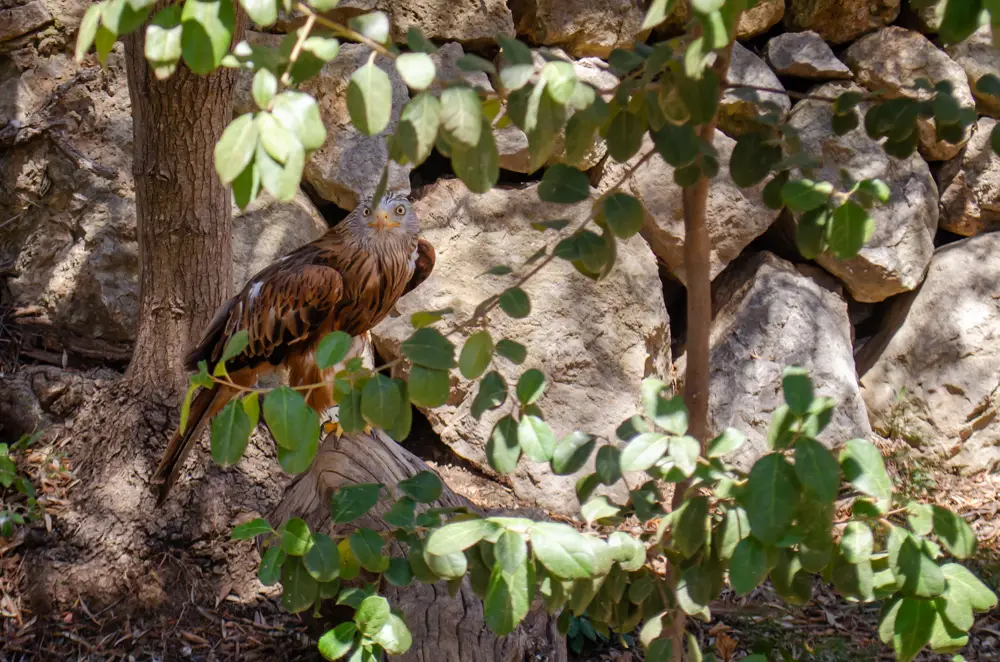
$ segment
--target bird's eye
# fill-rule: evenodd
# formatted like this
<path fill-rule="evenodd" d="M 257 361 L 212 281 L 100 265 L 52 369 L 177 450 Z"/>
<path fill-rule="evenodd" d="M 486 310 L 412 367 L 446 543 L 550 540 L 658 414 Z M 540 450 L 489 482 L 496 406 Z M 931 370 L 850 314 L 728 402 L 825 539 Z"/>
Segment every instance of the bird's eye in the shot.
<path fill-rule="evenodd" d="M 371 215 L 371 210 L 369 207 L 365 207 L 362 212 L 364 217 L 367 217 Z"/>
<path fill-rule="evenodd" d="M 398 205 L 395 210 L 396 215 L 401 216 L 405 215 L 406 211 L 405 207 L 402 205 Z"/>

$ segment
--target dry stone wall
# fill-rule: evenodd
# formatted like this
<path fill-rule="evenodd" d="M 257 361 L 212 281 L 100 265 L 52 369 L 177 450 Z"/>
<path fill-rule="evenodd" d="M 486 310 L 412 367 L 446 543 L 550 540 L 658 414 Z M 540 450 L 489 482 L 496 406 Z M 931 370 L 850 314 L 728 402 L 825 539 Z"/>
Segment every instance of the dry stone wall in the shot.
<path fill-rule="evenodd" d="M 715 144 L 722 167 L 711 189 L 709 208 L 716 325 L 712 335 L 712 426 L 740 426 L 754 443 L 746 447 L 756 454 L 777 396 L 780 368 L 792 361 L 812 369 L 818 392 L 838 398 L 841 408 L 824 443 L 875 432 L 906 437 L 916 448 L 973 470 L 996 468 L 996 413 L 1000 372 L 992 347 L 1000 335 L 1000 246 L 1000 162 L 987 143 L 1000 109 L 994 99 L 975 93 L 975 82 L 1000 64 L 986 28 L 963 44 L 943 49 L 936 41 L 939 8 L 912 10 L 899 0 L 763 0 L 742 18 L 730 83 L 749 87 L 727 91 Z M 77 66 L 70 53 L 85 3 L 68 0 L 7 0 L 0 13 L 0 311 L 24 339 L 22 359 L 45 362 L 128 361 L 138 310 L 131 115 L 119 44 L 104 71 L 91 60 Z M 641 235 L 623 243 L 615 273 L 596 285 L 560 264 L 531 291 L 537 313 L 523 323 L 493 320 L 500 332 L 527 344 L 530 361 L 545 365 L 553 382 L 542 408 L 558 433 L 585 427 L 606 435 L 636 408 L 637 384 L 647 375 L 672 380 L 684 363 L 682 318 L 673 322 L 675 356 L 663 291 L 682 291 L 684 238 L 680 194 L 670 167 L 655 156 L 626 182 L 624 189 L 642 199 L 648 213 Z M 517 265 L 540 247 L 543 236 L 529 224 L 579 214 L 537 202 L 524 133 L 511 125 L 497 134 L 504 187 L 481 197 L 468 193 L 441 165 L 391 169 L 390 186 L 408 191 L 413 180 L 425 233 L 439 250 L 436 274 L 373 334 L 383 358 L 395 357 L 414 310 L 452 306 L 466 312 L 500 284 L 473 277 L 499 261 Z M 443 75 L 489 89 L 495 85 L 487 74 L 461 71 L 455 63 L 465 52 L 494 58 L 493 34 L 518 35 L 541 57 L 569 59 L 580 78 L 606 91 L 617 83 L 606 62 L 613 49 L 678 33 L 688 18 L 682 7 L 651 35 L 640 31 L 646 3 L 635 0 L 402 0 L 348 0 L 333 11 L 347 17 L 380 8 L 389 14 L 396 43 L 405 44 L 406 29 L 417 25 L 440 46 L 434 58 Z M 841 167 L 888 182 L 891 200 L 874 211 L 877 232 L 855 260 L 842 261 L 826 253 L 809 262 L 783 240 L 795 222 L 762 204 L 761 189 L 739 190 L 725 168 L 736 140 L 754 121 L 753 93 L 798 130 L 805 149 L 826 161 L 820 176 L 836 179 Z M 306 167 L 304 192 L 288 205 L 264 199 L 234 221 L 236 287 L 269 261 L 316 237 L 372 189 L 387 156 L 384 136 L 364 137 L 351 128 L 344 97 L 349 75 L 368 56 L 366 47 L 347 44 L 306 88 L 318 98 L 329 138 Z M 961 104 L 980 114 L 965 143 L 953 146 L 938 142 L 929 123 L 922 127 L 920 153 L 904 160 L 890 159 L 860 128 L 839 137 L 831 132 L 829 103 L 813 98 L 852 89 L 896 95 L 920 77 L 951 83 Z M 469 417 L 469 394 L 460 389 L 454 402 L 425 414 L 440 437 L 460 455 L 485 468 L 483 448 L 492 420 Z M 573 477 L 553 477 L 543 467 L 525 466 L 511 480 L 519 498 L 557 511 L 572 512 Z M 617 164 L 600 144 L 584 159 L 596 195 L 618 182 L 652 145 L 648 137 L 634 161 Z M 395 117 L 410 95 L 392 67 L 377 60 L 391 75 Z M 249 77 L 240 79 L 236 111 L 250 110 Z M 279 42 L 283 34 L 250 33 L 250 42 Z M 504 365 L 510 382 L 524 367 Z"/>

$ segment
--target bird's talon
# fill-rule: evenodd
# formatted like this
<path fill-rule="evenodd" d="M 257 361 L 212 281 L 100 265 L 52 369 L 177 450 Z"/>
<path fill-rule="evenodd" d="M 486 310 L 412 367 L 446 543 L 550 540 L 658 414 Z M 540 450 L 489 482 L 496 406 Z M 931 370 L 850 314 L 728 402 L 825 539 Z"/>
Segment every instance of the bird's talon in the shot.
<path fill-rule="evenodd" d="M 372 435 L 373 433 L 373 427 L 370 425 L 366 425 L 363 429 L 364 434 L 368 435 Z"/>
<path fill-rule="evenodd" d="M 328 435 L 332 433 L 339 439 L 343 436 L 344 430 L 339 421 L 327 421 L 322 426 L 324 436 Z"/>

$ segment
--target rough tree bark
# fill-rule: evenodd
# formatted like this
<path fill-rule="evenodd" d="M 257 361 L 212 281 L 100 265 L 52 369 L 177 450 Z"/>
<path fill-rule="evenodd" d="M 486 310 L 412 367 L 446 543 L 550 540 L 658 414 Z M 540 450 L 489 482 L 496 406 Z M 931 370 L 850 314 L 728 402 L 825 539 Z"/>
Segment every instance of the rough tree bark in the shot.
<path fill-rule="evenodd" d="M 518 629 L 508 637 L 497 637 L 486 627 L 482 601 L 473 593 L 466 579 L 459 592 L 451 598 L 444 582 L 426 586 L 415 581 L 405 588 L 387 587 L 386 597 L 392 605 L 400 608 L 413 635 L 413 646 L 407 654 L 398 658 L 399 662 L 440 662 L 454 660 L 465 662 L 518 662 L 541 659 L 551 662 L 565 662 L 567 658 L 565 639 L 557 633 L 555 618 L 549 616 L 539 602 Z M 338 440 L 332 435 L 324 441 L 310 470 L 295 480 L 282 501 L 268 518 L 274 528 L 294 515 L 304 518 L 313 530 L 331 531 L 329 505 L 332 492 L 343 484 L 377 482 L 392 485 L 430 467 L 380 432 L 372 435 L 348 435 Z M 388 528 L 382 518 L 391 506 L 391 500 L 382 500 L 368 515 L 348 526 L 339 527 L 335 533 L 341 536 L 359 526 L 383 531 Z M 475 506 L 445 487 L 436 507 L 467 507 L 477 513 Z M 407 551 L 394 542 L 389 545 L 389 552 L 394 556 L 404 556 Z"/>

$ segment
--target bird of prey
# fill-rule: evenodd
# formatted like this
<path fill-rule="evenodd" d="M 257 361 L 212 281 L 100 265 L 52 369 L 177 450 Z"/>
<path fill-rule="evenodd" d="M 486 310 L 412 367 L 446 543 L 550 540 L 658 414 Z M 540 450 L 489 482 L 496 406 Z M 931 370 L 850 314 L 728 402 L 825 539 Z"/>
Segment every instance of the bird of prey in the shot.
<path fill-rule="evenodd" d="M 266 374 L 287 369 L 289 387 L 325 382 L 327 386 L 307 391 L 307 404 L 320 414 L 333 405 L 332 386 L 327 378 L 333 369 L 321 370 L 314 361 L 317 344 L 328 333 L 340 330 L 357 338 L 375 326 L 392 310 L 398 299 L 422 283 L 431 273 L 435 260 L 433 245 L 418 236 L 419 221 L 409 201 L 403 193 L 387 192 L 378 203 L 366 197 L 345 219 L 316 240 L 277 260 L 252 277 L 239 294 L 220 305 L 197 345 L 185 356 L 185 368 L 194 371 L 201 360 L 206 362 L 211 373 L 233 334 L 246 330 L 249 340 L 243 351 L 225 362 L 231 382 L 248 387 Z M 177 478 L 186 456 L 209 420 L 240 391 L 217 383 L 210 388 L 202 388 L 192 401 L 186 430 L 175 432 L 151 480 L 160 485 L 158 503 L 162 503 Z"/>

